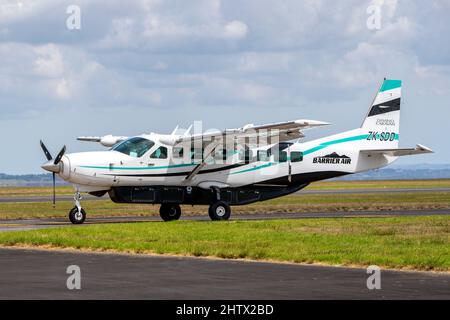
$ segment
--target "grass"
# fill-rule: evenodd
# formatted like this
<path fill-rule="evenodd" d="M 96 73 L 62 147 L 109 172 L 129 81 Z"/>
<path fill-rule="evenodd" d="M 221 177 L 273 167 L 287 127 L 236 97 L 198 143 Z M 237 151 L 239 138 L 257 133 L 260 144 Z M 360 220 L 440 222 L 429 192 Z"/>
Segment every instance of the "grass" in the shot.
<path fill-rule="evenodd" d="M 348 265 L 365 266 L 374 264 L 380 267 L 446 271 L 450 271 L 450 218 L 446 216 L 419 217 L 366 218 L 350 219 L 318 219 L 251 221 L 209 222 L 179 221 L 167 223 L 160 222 L 75 226 L 60 228 L 28 231 L 0 233 L 0 244 L 6 246 L 24 245 L 63 248 L 72 248 L 105 251 L 186 255 L 197 256 L 211 256 L 223 258 L 241 258 L 257 260 L 285 261 L 299 263 L 319 263 L 333 265 Z"/>
<path fill-rule="evenodd" d="M 410 193 L 396 192 L 394 193 L 344 194 L 302 194 L 287 196 L 244 206 L 234 206 L 232 210 L 233 214 L 274 213 L 323 212 L 352 211 L 371 210 L 377 211 L 408 210 L 423 210 L 450 209 L 450 192 L 416 192 Z M 55 217 L 66 217 L 68 212 L 73 206 L 73 201 L 58 201 L 55 209 L 53 209 L 49 198 L 48 202 L 25 203 L 13 202 L 0 203 L 0 219 L 46 218 Z M 82 201 L 83 206 L 87 212 L 88 216 L 96 216 L 100 217 L 111 216 L 138 216 L 159 215 L 159 205 L 137 204 L 117 204 L 108 199 L 104 200 L 90 200 Z M 195 206 L 183 205 L 182 209 L 183 215 L 193 215 L 206 214 L 207 206 Z"/>
<path fill-rule="evenodd" d="M 380 189 L 391 188 L 395 189 L 402 188 L 427 188 L 446 187 L 450 187 L 450 179 L 432 179 L 428 180 L 381 180 L 359 181 L 322 181 L 313 183 L 304 190 L 328 190 L 351 189 Z"/>
<path fill-rule="evenodd" d="M 429 180 L 393 180 L 371 181 L 322 181 L 313 183 L 304 190 L 329 190 L 352 189 L 372 189 L 395 188 L 423 188 L 446 187 L 450 187 L 450 179 L 433 179 Z M 22 196 L 26 195 L 31 196 L 46 196 L 50 195 L 52 191 L 52 187 L 0 187 L 0 197 L 7 197 Z M 64 186 L 62 187 L 56 187 L 56 195 L 73 195 L 73 188 L 70 186 Z"/>
<path fill-rule="evenodd" d="M 0 197 L 10 197 L 31 196 L 51 196 L 52 192 L 52 187 L 0 187 Z M 73 195 L 74 191 L 72 186 L 59 186 L 55 188 L 57 195 Z"/>

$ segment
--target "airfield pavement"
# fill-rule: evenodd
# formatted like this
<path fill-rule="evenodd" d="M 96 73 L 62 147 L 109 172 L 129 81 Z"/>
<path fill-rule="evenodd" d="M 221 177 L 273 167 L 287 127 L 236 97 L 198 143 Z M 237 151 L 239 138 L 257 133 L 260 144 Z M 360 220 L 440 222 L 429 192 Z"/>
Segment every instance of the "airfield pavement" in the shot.
<path fill-rule="evenodd" d="M 381 289 L 368 289 L 366 284 L 368 276 L 366 269 L 317 266 L 200 258 L 93 253 L 2 248 L 0 252 L 0 299 L 242 299 L 450 299 L 450 275 L 446 274 L 381 270 Z M 69 265 L 76 265 L 80 267 L 81 275 L 81 290 L 69 290 L 66 286 L 67 277 L 66 270 Z"/>

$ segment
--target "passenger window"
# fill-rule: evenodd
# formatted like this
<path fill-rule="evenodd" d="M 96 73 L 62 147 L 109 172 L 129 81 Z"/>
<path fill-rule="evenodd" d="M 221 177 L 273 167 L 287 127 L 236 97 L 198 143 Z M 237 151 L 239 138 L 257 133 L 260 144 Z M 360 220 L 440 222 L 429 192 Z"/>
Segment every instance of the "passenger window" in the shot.
<path fill-rule="evenodd" d="M 203 158 L 203 149 L 198 148 L 195 148 L 191 149 L 191 159 L 195 159 L 202 160 Z"/>
<path fill-rule="evenodd" d="M 303 152 L 291 151 L 291 162 L 299 162 L 303 161 Z"/>
<path fill-rule="evenodd" d="M 152 158 L 159 159 L 166 159 L 167 157 L 167 148 L 162 146 L 160 147 L 152 153 L 150 157 Z"/>
<path fill-rule="evenodd" d="M 252 161 L 252 151 L 248 149 L 244 149 L 246 150 L 240 150 L 239 155 L 239 159 L 240 161 L 244 161 L 246 165 Z"/>
<path fill-rule="evenodd" d="M 216 160 L 226 160 L 226 150 L 221 149 L 217 149 L 214 151 L 213 158 Z"/>
<path fill-rule="evenodd" d="M 257 155 L 257 160 L 260 161 L 269 161 L 269 159 L 270 155 L 268 154 L 267 150 L 258 150 Z"/>
<path fill-rule="evenodd" d="M 221 160 L 226 161 L 229 157 L 233 156 L 234 151 L 232 150 L 223 149 L 219 149 L 214 152 L 214 159 L 219 160 Z"/>
<path fill-rule="evenodd" d="M 174 147 L 173 150 L 173 157 L 176 158 L 183 158 L 183 153 L 184 155 L 183 150 L 184 150 L 183 147 Z"/>
<path fill-rule="evenodd" d="M 279 157 L 278 161 L 281 162 L 286 162 L 287 160 L 287 152 L 285 151 L 280 151 L 279 156 Z"/>

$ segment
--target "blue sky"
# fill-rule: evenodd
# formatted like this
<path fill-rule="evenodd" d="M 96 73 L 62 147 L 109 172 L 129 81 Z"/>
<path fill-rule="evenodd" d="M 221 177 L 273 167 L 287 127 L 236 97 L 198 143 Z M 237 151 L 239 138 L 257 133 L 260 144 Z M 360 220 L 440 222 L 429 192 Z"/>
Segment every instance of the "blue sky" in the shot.
<path fill-rule="evenodd" d="M 434 148 L 435 154 L 400 159 L 398 163 L 449 163 L 450 151 L 445 133 L 450 116 L 450 42 L 447 37 L 450 32 L 450 1 L 350 1 L 189 0 L 145 0 L 133 1 L 105 0 L 88 1 L 34 0 L 0 0 L 0 132 L 2 139 L 1 173 L 38 173 L 45 158 L 39 147 L 39 139 L 43 139 L 54 154 L 66 143 L 69 152 L 102 149 L 99 145 L 77 142 L 75 138 L 81 135 L 131 135 L 152 132 L 170 132 L 177 124 L 186 127 L 195 120 L 202 120 L 204 128 L 233 128 L 249 123 L 261 123 L 302 118 L 307 118 L 331 122 L 333 126 L 306 132 L 308 140 L 359 126 L 383 77 L 403 79 L 403 88 L 400 143 L 404 147 L 420 143 Z M 81 11 L 81 29 L 70 30 L 66 27 L 67 9 L 71 5 L 78 5 Z M 381 9 L 381 29 L 367 28 L 368 7 L 375 4 Z"/>

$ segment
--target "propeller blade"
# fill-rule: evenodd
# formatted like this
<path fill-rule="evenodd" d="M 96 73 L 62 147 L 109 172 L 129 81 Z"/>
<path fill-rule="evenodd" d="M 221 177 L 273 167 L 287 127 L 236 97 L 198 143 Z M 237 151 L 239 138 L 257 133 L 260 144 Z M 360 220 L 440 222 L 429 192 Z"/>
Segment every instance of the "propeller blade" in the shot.
<path fill-rule="evenodd" d="M 40 145 L 48 161 L 52 160 L 52 157 L 50 153 L 42 141 L 41 139 L 40 141 Z"/>
<path fill-rule="evenodd" d="M 66 146 L 64 145 L 63 147 L 56 157 L 54 161 L 54 163 L 55 165 L 59 163 L 64 154 L 66 150 Z"/>
<path fill-rule="evenodd" d="M 53 171 L 52 175 L 53 185 L 53 208 L 55 208 L 56 204 L 55 186 L 55 174 Z"/>

